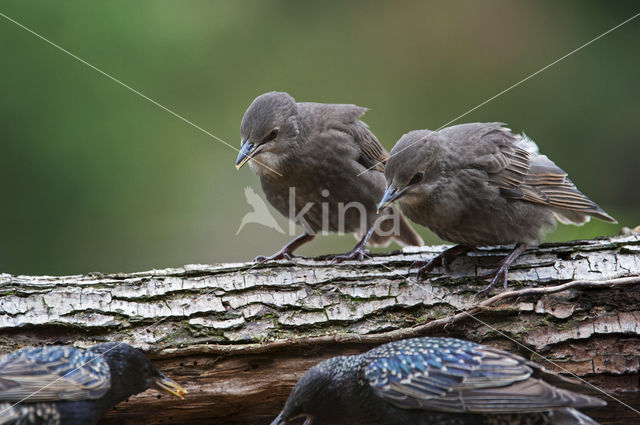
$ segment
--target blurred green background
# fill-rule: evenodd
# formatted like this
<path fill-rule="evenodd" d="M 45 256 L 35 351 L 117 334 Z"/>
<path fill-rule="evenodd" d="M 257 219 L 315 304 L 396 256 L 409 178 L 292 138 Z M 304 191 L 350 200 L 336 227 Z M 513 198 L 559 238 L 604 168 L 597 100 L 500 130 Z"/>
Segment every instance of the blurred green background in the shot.
<path fill-rule="evenodd" d="M 633 15 L 640 9 L 638 2 L 472 1 L 433 2 L 349 1 L 111 1 L 107 2 L 2 0 L 0 11 L 237 147 L 240 122 L 245 109 L 258 94 L 273 90 L 287 91 L 300 101 L 353 103 L 372 108 L 364 118 L 388 150 L 406 130 L 440 126 Z M 96 271 L 130 271 L 195 263 L 241 261 L 277 251 L 290 237 L 251 223 L 235 235 L 243 215 L 252 209 L 245 201 L 244 188 L 250 185 L 262 196 L 257 177 L 247 168 L 235 171 L 236 152 L 11 23 L 0 16 L 0 116 L 2 132 L 0 144 L 0 272 L 34 274 L 66 274 Z M 580 228 L 561 225 L 547 240 L 562 240 L 616 234 L 622 226 L 640 225 L 640 192 L 637 187 L 640 152 L 640 17 L 463 118 L 460 122 L 501 120 L 532 137 L 546 154 L 567 171 L 580 189 L 621 222 L 616 226 L 594 221 Z M 348 235 L 320 237 L 299 252 L 308 255 L 346 251 L 354 245 L 353 237 Z M 440 243 L 427 229 L 419 228 L 427 243 Z M 289 226 L 278 216 L 283 229 Z"/>

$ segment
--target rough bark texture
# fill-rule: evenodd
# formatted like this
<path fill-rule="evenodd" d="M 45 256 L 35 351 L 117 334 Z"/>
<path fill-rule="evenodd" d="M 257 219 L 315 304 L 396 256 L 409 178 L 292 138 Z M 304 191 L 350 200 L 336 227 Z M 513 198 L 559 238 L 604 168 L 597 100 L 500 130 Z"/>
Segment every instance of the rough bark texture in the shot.
<path fill-rule="evenodd" d="M 382 342 L 418 335 L 455 336 L 512 350 L 545 364 L 547 368 L 572 372 L 632 407 L 628 408 L 590 387 L 584 391 L 607 399 L 609 407 L 585 412 L 605 424 L 640 424 L 640 398 L 639 394 L 640 324 L 640 235 L 634 234 L 612 238 L 544 245 L 519 257 L 510 274 L 510 291 L 487 300 L 473 297 L 486 282 L 478 282 L 473 277 L 490 271 L 507 251 L 499 248 L 483 249 L 453 262 L 451 274 L 439 270 L 417 285 L 414 271 L 407 273 L 412 261 L 433 257 L 445 247 L 407 248 L 401 252 L 378 255 L 362 263 L 351 262 L 334 265 L 320 259 L 255 265 L 249 264 L 196 265 L 128 274 L 97 274 L 59 277 L 0 275 L 0 352 L 26 345 L 60 343 L 84 346 L 109 340 L 124 341 L 146 350 L 160 368 L 190 391 L 184 402 L 149 391 L 121 404 L 100 423 L 105 424 L 267 424 L 276 415 L 296 381 L 312 365 L 330 356 L 361 352 Z M 532 354 L 532 350 L 553 361 L 549 363 Z M 578 281 L 552 289 L 548 288 L 572 281 Z"/>

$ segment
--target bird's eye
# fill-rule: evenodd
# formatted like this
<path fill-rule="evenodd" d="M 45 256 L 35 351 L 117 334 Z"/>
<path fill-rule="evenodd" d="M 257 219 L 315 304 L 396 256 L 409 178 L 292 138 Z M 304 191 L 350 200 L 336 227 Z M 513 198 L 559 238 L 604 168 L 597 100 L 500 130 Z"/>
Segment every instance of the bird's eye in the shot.
<path fill-rule="evenodd" d="M 412 185 L 417 183 L 421 181 L 423 177 L 423 173 L 419 172 L 414 175 L 409 183 L 409 185 Z"/>
<path fill-rule="evenodd" d="M 279 131 L 277 128 L 274 128 L 264 139 L 264 141 L 267 142 L 274 140 L 278 135 Z"/>

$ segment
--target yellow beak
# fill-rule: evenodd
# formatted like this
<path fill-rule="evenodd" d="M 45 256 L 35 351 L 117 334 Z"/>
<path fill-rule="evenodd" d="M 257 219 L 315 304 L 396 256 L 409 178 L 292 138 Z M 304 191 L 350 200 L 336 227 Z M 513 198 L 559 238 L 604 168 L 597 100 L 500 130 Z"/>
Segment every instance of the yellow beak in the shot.
<path fill-rule="evenodd" d="M 160 374 L 154 381 L 154 385 L 157 389 L 165 392 L 175 396 L 183 400 L 185 394 L 187 394 L 187 392 L 182 386 L 171 379 L 167 377 L 163 374 Z"/>

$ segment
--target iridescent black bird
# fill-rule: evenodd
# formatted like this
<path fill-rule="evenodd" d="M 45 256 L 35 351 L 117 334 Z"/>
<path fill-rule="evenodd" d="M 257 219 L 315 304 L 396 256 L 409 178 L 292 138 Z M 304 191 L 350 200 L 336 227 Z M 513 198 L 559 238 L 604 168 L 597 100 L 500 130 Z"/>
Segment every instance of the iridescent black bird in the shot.
<path fill-rule="evenodd" d="M 554 386 L 564 385 L 576 388 L 578 384 L 545 370 L 535 363 L 505 351 L 453 338 L 416 338 L 385 344 L 360 355 L 332 358 L 313 367 L 301 378 L 292 391 L 282 411 L 271 425 L 285 425 L 297 418 L 306 418 L 304 425 L 417 425 L 598 425 L 594 421 L 574 408 L 601 406 L 607 404 L 598 399 Z"/>
<path fill-rule="evenodd" d="M 152 387 L 181 398 L 187 393 L 181 386 L 158 371 L 147 357 L 139 350 L 123 343 L 104 343 L 85 350 L 68 346 L 49 346 L 37 348 L 24 348 L 0 357 L 0 425 L 89 425 L 97 423 L 104 414 L 117 404 L 131 396 Z"/>
<path fill-rule="evenodd" d="M 385 170 L 387 189 L 379 204 L 380 209 L 397 200 L 403 213 L 416 223 L 427 226 L 442 239 L 458 244 L 427 262 L 416 262 L 420 267 L 418 279 L 437 266 L 445 266 L 455 257 L 483 245 L 516 245 L 513 250 L 492 274 L 483 277 L 492 280 L 483 292 L 501 280 L 506 288 L 509 265 L 529 246 L 537 245 L 546 232 L 554 228 L 557 220 L 565 224 L 583 225 L 592 216 L 604 221 L 616 223 L 615 219 L 579 191 L 564 171 L 539 151 L 535 143 L 523 134 L 514 134 L 500 123 L 470 123 L 448 127 L 438 131 L 418 130 L 405 134 L 392 149 Z"/>
<path fill-rule="evenodd" d="M 375 208 L 385 189 L 383 169 L 388 154 L 376 137 L 360 119 L 367 109 L 355 105 L 296 102 L 289 94 L 281 92 L 270 92 L 257 97 L 246 111 L 241 124 L 242 147 L 235 163 L 238 169 L 248 162 L 252 170 L 259 175 L 262 187 L 269 203 L 282 214 L 303 228 L 304 233 L 292 241 L 271 257 L 257 257 L 258 261 L 294 258 L 294 250 L 313 239 L 318 232 L 354 233 L 360 240 L 348 254 L 332 256 L 335 261 L 363 259 L 366 245 L 385 245 L 394 239 L 405 245 L 422 245 L 422 240 L 396 208 L 386 208 L 379 215 Z"/>

